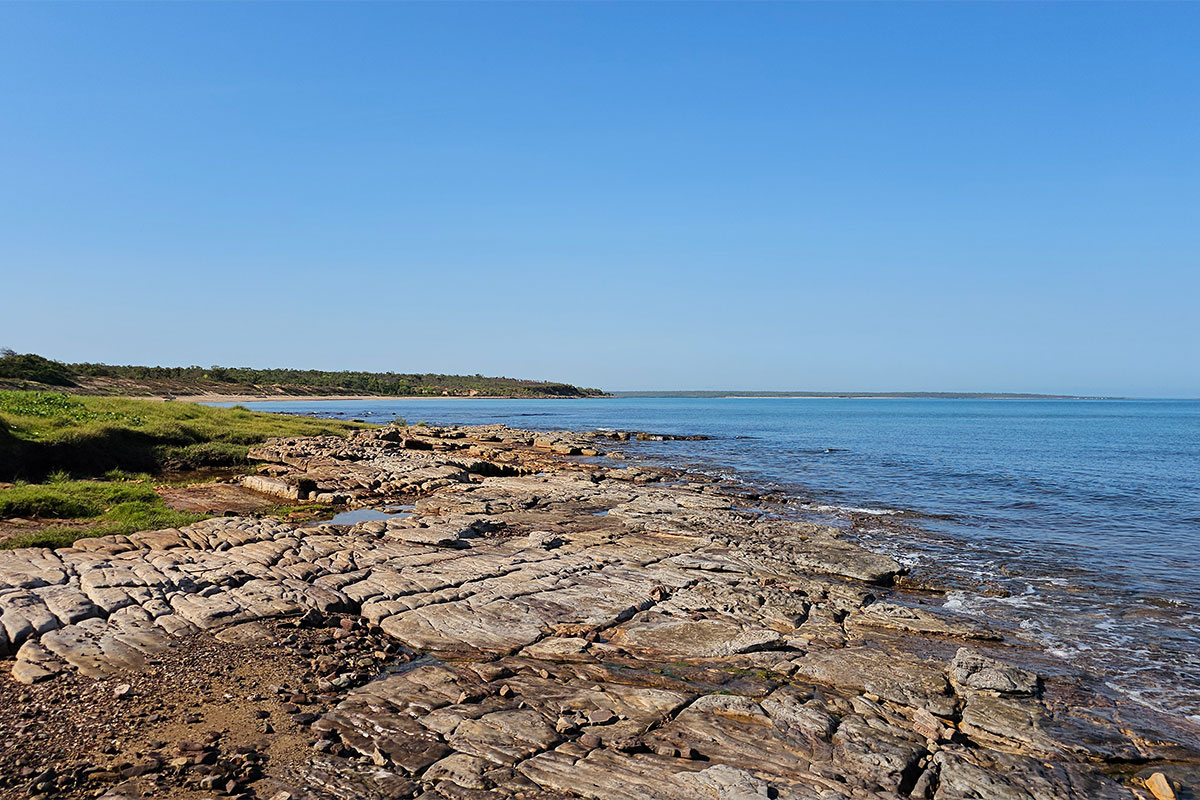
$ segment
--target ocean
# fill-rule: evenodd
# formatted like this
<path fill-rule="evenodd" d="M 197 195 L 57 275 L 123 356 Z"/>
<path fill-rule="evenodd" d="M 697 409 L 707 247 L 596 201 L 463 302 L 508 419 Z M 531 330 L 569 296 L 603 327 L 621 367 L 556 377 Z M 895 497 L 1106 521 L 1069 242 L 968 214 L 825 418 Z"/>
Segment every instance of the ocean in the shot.
<path fill-rule="evenodd" d="M 638 442 L 623 446 L 638 457 L 790 496 L 795 513 L 845 526 L 868 546 L 898 558 L 920 579 L 949 588 L 944 607 L 957 613 L 1001 622 L 1013 634 L 1102 677 L 1116 692 L 1159 710 L 1200 720 L 1200 401 L 1142 400 L 769 399 L 621 398 L 580 400 L 388 399 L 343 402 L 303 400 L 242 404 L 256 409 L 388 422 L 399 416 L 411 423 L 504 424 L 522 428 L 584 430 L 607 428 L 711 436 L 707 441 Z"/>

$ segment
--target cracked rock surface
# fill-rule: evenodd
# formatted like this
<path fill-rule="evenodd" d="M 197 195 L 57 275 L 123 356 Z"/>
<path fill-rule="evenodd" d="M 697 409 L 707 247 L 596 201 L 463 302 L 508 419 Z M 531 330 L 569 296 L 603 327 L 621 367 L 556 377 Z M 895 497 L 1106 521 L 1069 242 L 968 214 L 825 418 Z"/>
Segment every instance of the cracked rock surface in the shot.
<path fill-rule="evenodd" d="M 38 727 L 0 724 L 0 791 L 29 796 L 238 796 L 295 800 L 343 798 L 937 798 L 1128 798 L 1151 795 L 1133 776 L 1147 768 L 1190 775 L 1198 758 L 1196 726 L 1123 703 L 1092 681 L 985 626 L 942 612 L 934 598 L 892 588 L 901 566 L 830 529 L 757 511 L 718 487 L 661 469 L 607 466 L 592 459 L 613 436 L 528 432 L 488 426 L 368 431 L 350 438 L 277 439 L 253 451 L 268 467 L 253 488 L 299 499 L 381 506 L 412 501 L 412 514 L 342 526 L 299 527 L 270 519 L 216 518 L 183 528 L 79 541 L 73 548 L 0 551 L 0 654 L 7 658 L 6 692 L 34 693 L 67 681 L 120 682 L 124 690 L 72 692 L 82 715 L 120 715 L 143 674 L 168 674 L 175 655 L 201 643 L 217 664 L 205 675 L 213 687 L 237 673 L 240 655 L 278 646 L 292 685 L 270 695 L 306 756 L 261 743 L 234 758 L 219 743 L 242 733 L 243 721 L 197 745 L 139 740 L 81 742 L 73 770 L 18 754 Z"/>

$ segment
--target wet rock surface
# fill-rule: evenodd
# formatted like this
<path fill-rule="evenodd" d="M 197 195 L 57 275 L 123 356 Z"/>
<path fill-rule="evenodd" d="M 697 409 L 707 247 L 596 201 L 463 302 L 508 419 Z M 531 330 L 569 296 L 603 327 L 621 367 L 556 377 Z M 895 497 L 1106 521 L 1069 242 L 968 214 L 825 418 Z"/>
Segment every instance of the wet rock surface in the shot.
<path fill-rule="evenodd" d="M 600 461 L 601 448 L 639 435 L 540 433 L 485 427 L 381 429 L 352 437 L 275 440 L 253 451 L 267 466 L 247 487 L 301 501 L 378 506 L 411 502 L 412 515 L 332 527 L 227 516 L 183 528 L 80 541 L 73 549 L 0 551 L 0 647 L 9 674 L 0 684 L 0 795 L 44 797 L 454 798 L 1131 798 L 1170 789 L 1185 798 L 1198 761 L 1196 726 L 1128 704 L 1061 664 L 1039 675 L 1040 655 L 992 630 L 940 611 L 935 597 L 895 589 L 898 563 L 856 545 L 841 531 L 779 518 L 701 481 L 665 470 Z"/>

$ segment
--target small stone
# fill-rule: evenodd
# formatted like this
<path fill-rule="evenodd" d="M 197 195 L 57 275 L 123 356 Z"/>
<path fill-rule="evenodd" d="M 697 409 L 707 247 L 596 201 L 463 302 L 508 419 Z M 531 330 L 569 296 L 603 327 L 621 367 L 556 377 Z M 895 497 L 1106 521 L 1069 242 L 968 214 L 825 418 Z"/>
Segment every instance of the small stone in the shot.
<path fill-rule="evenodd" d="M 118 773 L 107 770 L 101 770 L 87 775 L 87 781 L 92 783 L 107 782 L 111 782 L 115 781 L 120 777 Z"/>
<path fill-rule="evenodd" d="M 1176 800 L 1176 794 L 1165 774 L 1161 772 L 1154 772 L 1146 782 L 1146 786 L 1153 794 L 1156 800 Z"/>
<path fill-rule="evenodd" d="M 920 735 L 931 741 L 938 741 L 944 738 L 944 731 L 943 727 L 933 715 L 925 709 L 918 709 L 913 715 L 913 730 Z"/>
<path fill-rule="evenodd" d="M 607 724 L 613 722 L 616 718 L 615 714 L 609 709 L 605 708 L 601 708 L 593 711 L 588 714 L 588 719 L 589 723 L 597 725 Z"/>
<path fill-rule="evenodd" d="M 113 695 L 118 699 L 123 699 L 131 696 L 133 692 L 132 686 L 127 683 L 123 683 L 116 686 L 113 691 Z"/>
<path fill-rule="evenodd" d="M 610 744 L 614 749 L 624 752 L 635 752 L 644 748 L 644 744 L 640 737 L 634 736 L 626 736 L 618 739 Z"/>
<path fill-rule="evenodd" d="M 598 734 L 592 733 L 587 733 L 580 737 L 579 742 L 584 748 L 594 749 L 600 746 L 602 742 L 601 738 Z"/>

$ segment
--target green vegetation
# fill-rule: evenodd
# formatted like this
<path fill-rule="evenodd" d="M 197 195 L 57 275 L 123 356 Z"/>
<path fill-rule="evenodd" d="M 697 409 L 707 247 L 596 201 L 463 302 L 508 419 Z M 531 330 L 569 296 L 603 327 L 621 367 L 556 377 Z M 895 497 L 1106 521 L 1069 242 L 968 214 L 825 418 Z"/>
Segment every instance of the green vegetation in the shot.
<path fill-rule="evenodd" d="M 56 547 L 68 546 L 79 538 L 121 534 L 190 524 L 204 518 L 204 514 L 179 511 L 169 508 L 153 489 L 147 478 L 110 481 L 73 481 L 56 474 L 48 483 L 35 485 L 19 483 L 11 488 L 0 489 L 0 518 L 20 517 L 46 519 L 86 519 L 95 521 L 87 526 L 49 526 L 30 533 L 17 535 L 0 542 L 2 548 L 35 546 Z"/>
<path fill-rule="evenodd" d="M 71 387 L 73 392 L 96 394 L 140 395 L 235 394 L 297 396 L 340 395 L 528 397 L 577 397 L 602 396 L 601 390 L 581 388 L 564 383 L 496 377 L 433 374 L 385 373 L 288 369 L 256 369 L 244 367 L 174 367 L 118 366 L 92 363 L 64 364 L 31 354 L 20 355 L 6 349 L 0 352 L 0 379 L 12 388 L 37 389 L 37 384 Z"/>
<path fill-rule="evenodd" d="M 215 408 L 189 403 L 132 399 L 129 395 L 239 394 L 285 396 L 320 396 L 324 395 L 570 397 L 598 396 L 601 392 L 559 383 L 473 376 L 232 368 L 111 366 L 100 364 L 62 364 L 37 355 L 0 350 L 0 481 L 19 481 L 0 491 L 0 519 L 38 519 L 34 525 L 12 524 L 0 548 L 31 546 L 67 547 L 79 538 L 187 525 L 207 515 L 171 509 L 155 490 L 147 473 L 247 465 L 249 447 L 278 436 L 344 435 L 366 424 L 252 412 L 243 407 Z M 263 513 L 290 515 L 313 513 L 312 509 L 281 506 Z"/>
<path fill-rule="evenodd" d="M 170 509 L 155 490 L 148 473 L 166 470 L 246 464 L 248 447 L 276 436 L 344 435 L 363 424 L 252 412 L 242 407 L 214 408 L 195 404 L 31 391 L 0 391 L 0 480 L 46 480 L 39 484 L 20 483 L 0 490 L 0 519 L 24 518 L 65 521 L 2 540 L 0 547 L 70 546 L 76 539 L 187 525 L 207 515 Z M 72 480 L 72 477 L 102 476 L 105 480 Z"/>
<path fill-rule="evenodd" d="M 2 349 L 0 353 L 0 379 L 8 379 L 41 383 L 54 386 L 75 386 L 71 372 L 65 365 L 34 354 L 18 354 L 8 349 Z"/>
<path fill-rule="evenodd" d="M 121 504 L 154 502 L 158 497 L 151 487 L 140 481 L 135 480 L 112 482 L 64 480 L 63 475 L 53 475 L 46 484 L 18 484 L 8 489 L 0 489 L 0 517 L 30 517 L 64 519 L 69 518 L 87 518 L 100 516 L 107 509 Z"/>
<path fill-rule="evenodd" d="M 76 395 L 48 392 L 0 391 L 0 480 L 24 479 L 38 480 L 60 469 L 77 476 L 97 476 L 114 469 L 132 472 L 156 472 L 173 467 L 182 469 L 245 464 L 248 447 L 276 436 L 344 435 L 364 424 L 253 412 L 239 407 L 225 409 L 180 402 L 158 402 L 125 398 Z"/>

